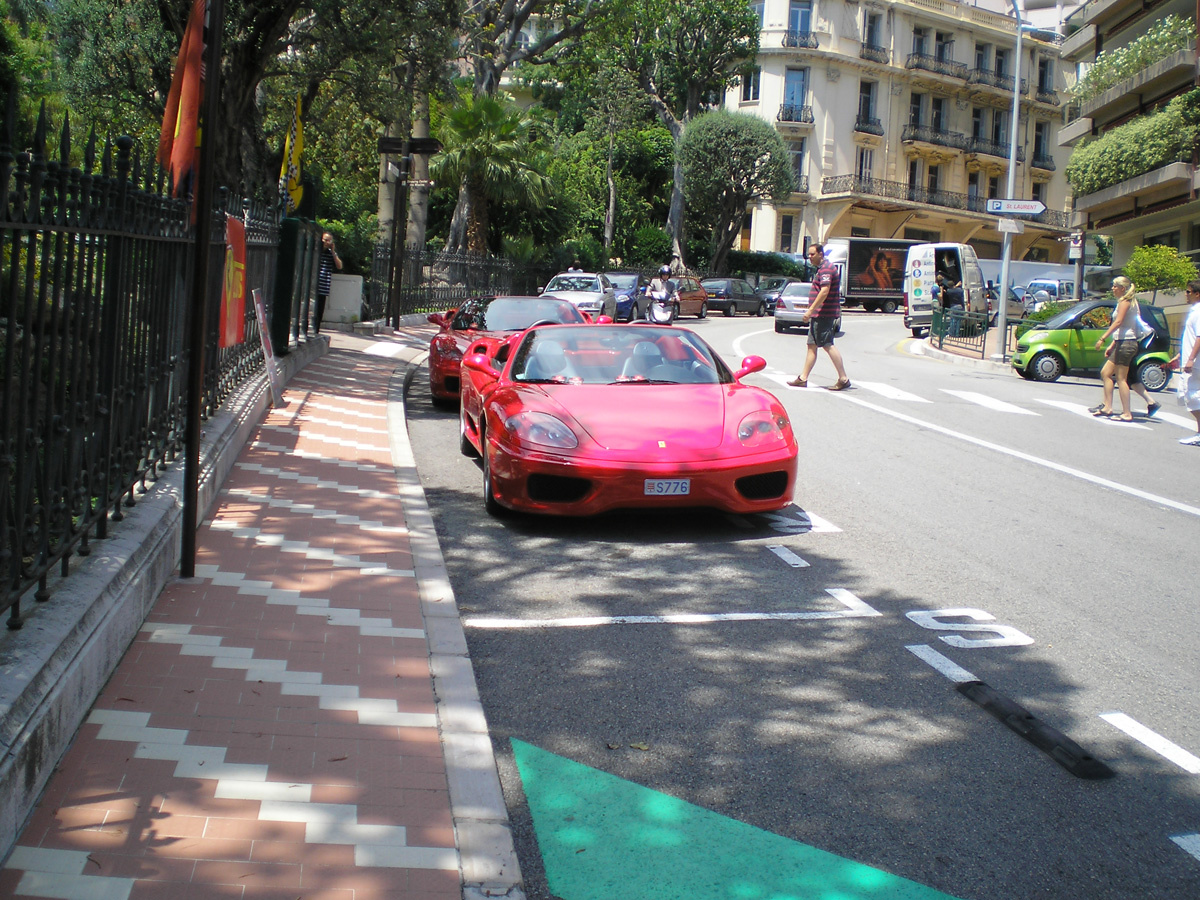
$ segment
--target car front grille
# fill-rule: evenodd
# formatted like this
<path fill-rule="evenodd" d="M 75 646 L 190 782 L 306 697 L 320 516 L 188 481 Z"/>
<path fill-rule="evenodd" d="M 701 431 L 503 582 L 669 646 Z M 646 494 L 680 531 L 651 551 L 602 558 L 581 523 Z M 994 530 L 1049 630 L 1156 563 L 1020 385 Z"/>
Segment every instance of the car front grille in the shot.
<path fill-rule="evenodd" d="M 586 479 L 536 473 L 530 475 L 527 481 L 527 491 L 530 499 L 536 502 L 553 503 L 571 503 L 580 501 L 591 489 L 591 482 Z"/>
<path fill-rule="evenodd" d="M 460 392 L 460 380 L 458 376 L 447 376 L 445 379 L 445 389 L 449 392 Z"/>
<path fill-rule="evenodd" d="M 788 485 L 788 473 L 784 471 L 757 474 L 737 479 L 735 485 L 739 493 L 748 500 L 763 500 L 777 498 L 783 495 Z"/>

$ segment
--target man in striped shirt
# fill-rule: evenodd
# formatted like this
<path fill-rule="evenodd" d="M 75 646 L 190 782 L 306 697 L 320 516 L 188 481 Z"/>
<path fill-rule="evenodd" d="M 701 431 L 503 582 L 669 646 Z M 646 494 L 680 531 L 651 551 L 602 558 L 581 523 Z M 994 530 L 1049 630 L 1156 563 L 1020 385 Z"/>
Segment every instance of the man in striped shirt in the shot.
<path fill-rule="evenodd" d="M 850 387 L 840 351 L 833 345 L 840 313 L 840 274 L 837 268 L 826 259 L 822 247 L 815 244 L 808 251 L 809 261 L 818 269 L 813 278 L 808 308 L 802 320 L 809 328 L 806 358 L 801 375 L 787 383 L 796 387 L 807 387 L 807 379 L 816 361 L 818 347 L 825 349 L 835 367 L 838 377 L 837 382 L 828 390 L 841 391 Z"/>

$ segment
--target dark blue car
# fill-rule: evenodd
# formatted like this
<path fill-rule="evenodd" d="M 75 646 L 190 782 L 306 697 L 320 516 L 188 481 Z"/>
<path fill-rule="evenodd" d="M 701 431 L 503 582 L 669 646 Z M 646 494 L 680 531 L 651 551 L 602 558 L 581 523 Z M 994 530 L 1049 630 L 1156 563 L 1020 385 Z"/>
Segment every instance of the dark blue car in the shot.
<path fill-rule="evenodd" d="M 617 321 L 631 321 L 638 316 L 639 309 L 644 309 L 646 293 L 649 287 L 650 279 L 646 276 L 636 272 L 608 272 L 607 276 L 612 284 L 615 292 L 617 305 L 615 317 Z"/>

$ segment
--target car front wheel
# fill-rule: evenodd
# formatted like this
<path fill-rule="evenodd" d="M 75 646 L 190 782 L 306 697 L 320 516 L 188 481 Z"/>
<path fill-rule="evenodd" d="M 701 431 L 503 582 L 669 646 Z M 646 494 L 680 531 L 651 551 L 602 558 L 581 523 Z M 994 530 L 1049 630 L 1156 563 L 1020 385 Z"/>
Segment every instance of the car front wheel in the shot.
<path fill-rule="evenodd" d="M 1046 351 L 1034 355 L 1028 366 L 1032 380 L 1043 382 L 1053 382 L 1059 379 L 1063 374 L 1065 367 L 1062 360 L 1056 354 Z"/>
<path fill-rule="evenodd" d="M 495 490 L 490 463 L 490 454 L 485 433 L 480 431 L 480 443 L 482 450 L 483 490 L 485 511 L 490 515 L 497 518 L 504 517 L 508 512 L 507 508 L 500 504 L 495 495 Z"/>
<path fill-rule="evenodd" d="M 1158 360 L 1146 360 L 1137 367 L 1137 377 L 1147 390 L 1158 392 L 1163 390 L 1170 381 L 1170 373 L 1165 364 Z"/>

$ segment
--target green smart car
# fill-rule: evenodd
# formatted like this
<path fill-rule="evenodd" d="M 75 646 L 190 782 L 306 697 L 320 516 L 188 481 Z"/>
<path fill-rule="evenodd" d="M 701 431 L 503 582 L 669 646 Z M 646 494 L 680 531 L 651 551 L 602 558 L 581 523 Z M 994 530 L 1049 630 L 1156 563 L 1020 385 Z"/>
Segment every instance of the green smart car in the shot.
<path fill-rule="evenodd" d="M 1110 325 L 1116 303 L 1112 297 L 1082 301 L 1037 324 L 1019 336 L 1017 349 L 1012 358 L 1012 366 L 1026 379 L 1051 383 L 1067 372 L 1078 374 L 1098 374 L 1105 361 L 1104 349 L 1096 350 L 1096 344 Z M 1143 303 L 1140 307 L 1142 319 L 1157 332 L 1142 344 L 1131 368 L 1149 391 L 1162 391 L 1170 381 L 1170 335 L 1163 309 Z"/>

